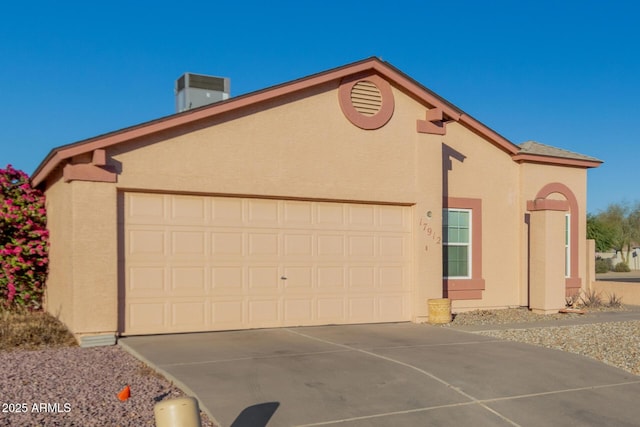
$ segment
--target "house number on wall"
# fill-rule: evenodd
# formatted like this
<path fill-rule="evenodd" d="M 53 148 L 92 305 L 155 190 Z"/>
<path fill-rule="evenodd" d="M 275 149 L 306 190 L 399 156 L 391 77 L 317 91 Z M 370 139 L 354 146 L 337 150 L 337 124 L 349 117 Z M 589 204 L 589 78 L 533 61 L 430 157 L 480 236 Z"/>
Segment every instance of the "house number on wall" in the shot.
<path fill-rule="evenodd" d="M 421 217 L 420 222 L 420 226 L 424 232 L 427 238 L 430 238 L 435 244 L 440 245 L 441 243 L 441 236 L 434 232 L 434 231 L 428 220 L 424 220 Z M 425 244 L 425 251 L 429 251 L 429 244 Z"/>

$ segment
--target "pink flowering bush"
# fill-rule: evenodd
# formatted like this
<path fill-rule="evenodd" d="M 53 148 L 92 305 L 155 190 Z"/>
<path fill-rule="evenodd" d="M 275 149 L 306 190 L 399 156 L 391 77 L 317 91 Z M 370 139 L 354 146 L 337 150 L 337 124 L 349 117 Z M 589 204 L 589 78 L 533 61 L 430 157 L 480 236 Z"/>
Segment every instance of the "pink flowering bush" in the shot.
<path fill-rule="evenodd" d="M 28 175 L 8 165 L 5 169 L 0 169 L 0 303 L 8 307 L 22 307 L 33 309 L 41 309 L 48 264 L 48 239 L 49 235 L 46 225 L 45 199 L 42 192 L 32 187 Z"/>

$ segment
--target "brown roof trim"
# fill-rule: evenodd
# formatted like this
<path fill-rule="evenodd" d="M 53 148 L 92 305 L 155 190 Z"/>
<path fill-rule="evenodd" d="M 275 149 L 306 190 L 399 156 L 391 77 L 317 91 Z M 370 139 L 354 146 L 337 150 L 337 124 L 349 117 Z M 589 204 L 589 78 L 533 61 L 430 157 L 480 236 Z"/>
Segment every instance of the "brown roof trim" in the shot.
<path fill-rule="evenodd" d="M 488 140 L 496 146 L 511 155 L 517 157 L 519 147 L 434 93 L 391 65 L 375 57 L 371 57 L 363 60 L 286 83 L 236 97 L 211 105 L 172 115 L 95 137 L 75 143 L 54 148 L 33 173 L 32 180 L 34 186 L 40 185 L 54 169 L 72 157 L 98 149 L 102 149 L 173 128 L 209 118 L 249 106 L 268 101 L 332 81 L 337 81 L 352 74 L 375 71 L 415 99 L 432 107 L 440 107 L 447 119 L 457 121 Z"/>
<path fill-rule="evenodd" d="M 511 156 L 513 160 L 519 163 L 535 163 L 552 165 L 576 167 L 581 168 L 592 168 L 599 167 L 603 162 L 599 160 L 573 159 L 564 157 L 556 157 L 534 154 L 521 153 Z"/>

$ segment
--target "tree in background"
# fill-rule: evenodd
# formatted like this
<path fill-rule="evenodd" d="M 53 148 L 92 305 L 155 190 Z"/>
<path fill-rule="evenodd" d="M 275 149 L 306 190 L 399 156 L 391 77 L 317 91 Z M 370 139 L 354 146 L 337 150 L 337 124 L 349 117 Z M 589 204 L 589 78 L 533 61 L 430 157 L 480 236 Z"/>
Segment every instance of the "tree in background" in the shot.
<path fill-rule="evenodd" d="M 0 169 L 0 303 L 8 307 L 25 307 L 31 309 L 41 309 L 48 264 L 48 231 L 46 227 L 46 219 L 45 200 L 42 192 L 32 187 L 28 175 L 8 165 L 5 169 Z"/>
<path fill-rule="evenodd" d="M 597 252 L 604 252 L 608 251 L 614 247 L 614 237 L 615 231 L 611 226 L 600 219 L 599 215 L 589 214 L 587 216 L 587 238 L 595 240 L 595 248 Z"/>
<path fill-rule="evenodd" d="M 630 253 L 633 245 L 640 242 L 640 203 L 633 206 L 625 203 L 615 203 L 610 205 L 603 211 L 594 216 L 590 216 L 591 220 L 591 228 L 595 228 L 604 236 L 601 240 L 602 246 L 611 246 L 607 249 L 612 249 L 621 252 L 622 262 L 628 265 Z M 588 233 L 589 231 L 589 220 L 588 222 Z"/>

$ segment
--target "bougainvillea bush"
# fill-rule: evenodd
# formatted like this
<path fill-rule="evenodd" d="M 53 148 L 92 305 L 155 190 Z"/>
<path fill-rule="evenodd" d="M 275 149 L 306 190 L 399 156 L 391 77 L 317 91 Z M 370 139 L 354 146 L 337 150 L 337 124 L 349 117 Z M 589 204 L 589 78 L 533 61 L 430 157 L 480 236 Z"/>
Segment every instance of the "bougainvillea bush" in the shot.
<path fill-rule="evenodd" d="M 8 165 L 5 169 L 0 169 L 0 303 L 7 307 L 22 307 L 36 309 L 41 309 L 48 264 L 48 232 L 46 225 L 45 199 L 42 192 L 32 187 L 28 175 Z"/>

